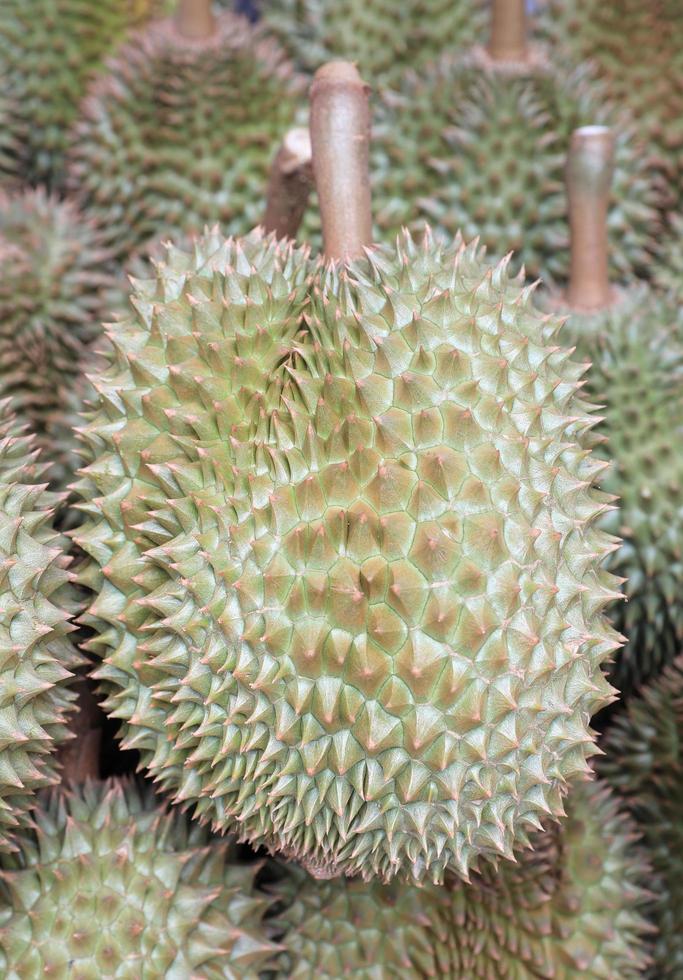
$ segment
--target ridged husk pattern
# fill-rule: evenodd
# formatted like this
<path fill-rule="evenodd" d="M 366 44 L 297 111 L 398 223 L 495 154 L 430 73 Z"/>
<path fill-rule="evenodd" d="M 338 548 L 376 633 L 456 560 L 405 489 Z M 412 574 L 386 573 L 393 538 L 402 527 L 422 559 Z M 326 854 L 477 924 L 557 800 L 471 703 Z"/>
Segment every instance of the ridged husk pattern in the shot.
<path fill-rule="evenodd" d="M 72 134 L 69 185 L 106 230 L 116 253 L 127 258 L 152 238 L 202 231 L 206 224 L 219 222 L 224 233 L 246 233 L 262 219 L 269 166 L 280 142 L 293 119 L 301 86 L 279 46 L 246 20 L 224 11 L 216 16 L 216 32 L 208 39 L 190 40 L 179 35 L 172 20 L 158 22 L 138 34 L 108 65 L 108 74 L 97 81 L 81 109 L 82 118 Z"/>
<path fill-rule="evenodd" d="M 68 737 L 68 716 L 76 696 L 69 688 L 71 672 L 81 661 L 71 641 L 69 618 L 75 607 L 66 554 L 67 541 L 52 528 L 53 511 L 61 498 L 45 490 L 45 466 L 38 462 L 34 445 L 15 421 L 7 401 L 0 402 L 0 725 L 0 852 L 14 848 L 10 833 L 27 822 L 27 812 L 36 791 L 57 781 L 58 776 L 53 757 L 54 749 Z"/>
<path fill-rule="evenodd" d="M 641 692 L 614 721 L 603 743 L 606 754 L 600 765 L 602 773 L 624 800 L 642 834 L 654 872 L 654 879 L 650 885 L 651 897 L 650 912 L 657 929 L 652 967 L 648 974 L 653 980 L 675 980 L 683 974 L 683 826 L 681 822 L 683 805 L 683 657 L 678 657 L 661 675 Z"/>
<path fill-rule="evenodd" d="M 16 141 L 20 174 L 25 180 L 60 185 L 63 179 L 64 155 L 69 144 L 68 133 L 70 125 L 77 118 L 79 101 L 84 96 L 88 83 L 102 67 L 104 60 L 131 28 L 160 11 L 167 0 L 30 0 L 4 0 L 0 6 L 0 78 L 12 104 L 7 124 Z"/>
<path fill-rule="evenodd" d="M 601 0 L 542 0 L 538 29 L 551 41 L 554 56 L 569 56 L 575 63 L 591 60 L 613 99 L 619 104 L 630 108 L 650 146 L 655 147 L 657 163 L 668 179 L 669 192 L 680 207 L 683 202 L 680 189 L 683 184 L 683 18 L 678 0 L 621 0 L 617 3 Z"/>
<path fill-rule="evenodd" d="M 86 621 L 93 625 L 108 713 L 124 721 L 125 745 L 139 750 L 153 777 L 179 800 L 195 804 L 199 817 L 307 863 L 319 873 L 441 878 L 449 866 L 463 875 L 477 856 L 507 854 L 541 815 L 560 812 L 567 778 L 583 771 L 594 748 L 588 717 L 612 697 L 600 667 L 618 644 L 601 611 L 617 594 L 601 563 L 616 543 L 594 526 L 610 503 L 592 487 L 604 465 L 594 461 L 583 444 L 594 421 L 576 395 L 581 370 L 555 342 L 560 321 L 536 313 L 527 288 L 459 242 L 444 251 L 427 237 L 419 247 L 408 237 L 349 268 L 308 262 L 306 254 L 255 234 L 237 242 L 209 234 L 189 256 L 171 249 L 154 282 L 137 284 L 137 317 L 117 326 L 112 370 L 95 381 L 100 407 L 84 431 L 92 461 L 79 487 L 88 521 L 76 539 L 92 559 L 82 579 L 97 592 Z"/>
<path fill-rule="evenodd" d="M 53 464 L 49 476 L 55 485 L 63 486 L 74 474 L 74 441 L 63 421 L 68 403 L 80 398 L 85 363 L 92 359 L 92 346 L 102 335 L 102 324 L 124 305 L 125 293 L 112 268 L 110 257 L 94 224 L 69 201 L 61 201 L 39 189 L 0 197 L 0 397 L 11 396 L 18 415 L 35 433 L 46 460 Z"/>
<path fill-rule="evenodd" d="M 669 215 L 666 236 L 663 241 L 660 258 L 654 269 L 654 279 L 657 286 L 664 291 L 671 292 L 676 300 L 680 302 L 683 297 L 683 213 Z"/>
<path fill-rule="evenodd" d="M 578 344 L 577 356 L 592 363 L 586 375 L 586 392 L 605 418 L 595 432 L 606 440 L 596 451 L 613 462 L 601 483 L 603 489 L 618 496 L 618 508 L 605 518 L 604 527 L 624 540 L 609 562 L 610 571 L 625 578 L 626 603 L 616 603 L 609 613 L 617 629 L 627 637 L 627 643 L 618 654 L 612 679 L 618 688 L 627 690 L 658 671 L 676 656 L 683 640 L 683 365 L 683 351 L 677 306 L 642 288 L 621 293 L 611 310 L 591 316 L 573 315 L 568 324 L 566 341 Z"/>
<path fill-rule="evenodd" d="M 290 870 L 290 880 L 279 887 L 285 907 L 278 920 L 286 950 L 280 961 L 280 977 L 366 980 L 436 978 L 443 980 L 498 980 L 502 977 L 543 980 L 615 980 L 641 977 L 646 960 L 643 938 L 647 928 L 641 912 L 646 896 L 643 886 L 650 877 L 641 853 L 633 846 L 634 826 L 619 813 L 614 798 L 604 786 L 591 784 L 575 786 L 568 799 L 568 819 L 532 836 L 533 850 L 518 852 L 518 860 L 472 876 L 471 884 L 450 881 L 444 887 L 370 883 L 347 879 L 324 882 L 297 879 Z"/>
<path fill-rule="evenodd" d="M 110 978 L 200 980 L 257 980 L 259 968 L 267 966 L 276 948 L 265 936 L 262 919 L 268 901 L 253 892 L 254 867 L 235 862 L 229 843 L 208 840 L 205 832 L 155 804 L 150 790 L 139 790 L 133 783 L 110 781 L 44 794 L 35 810 L 33 827 L 19 837 L 19 853 L 2 861 L 0 889 L 4 902 L 0 914 L 0 966 L 4 980 L 31 980 L 42 975 L 76 980 L 106 980 Z"/>
<path fill-rule="evenodd" d="M 617 281 L 646 271 L 656 244 L 660 195 L 645 153 L 635 137 L 632 121 L 608 102 L 586 67 L 569 72 L 541 64 L 515 72 L 490 70 L 479 59 L 448 56 L 423 71 L 406 73 L 396 91 L 387 92 L 378 105 L 374 129 L 373 178 L 377 228 L 382 240 L 394 237 L 403 225 L 415 230 L 425 220 L 449 240 L 460 230 L 467 240 L 476 236 L 495 256 L 514 248 L 516 263 L 524 262 L 528 276 L 563 280 L 567 278 L 569 233 L 564 175 L 570 136 L 575 127 L 590 124 L 612 125 L 616 139 L 615 169 L 609 220 L 611 272 Z"/>
<path fill-rule="evenodd" d="M 373 87 L 392 82 L 409 66 L 419 70 L 453 45 L 463 48 L 483 39 L 486 29 L 486 4 L 479 0 L 404 0 L 399 4 L 386 0 L 375 0 L 371 3 L 361 0 L 272 0 L 261 9 L 265 25 L 290 52 L 298 66 L 311 74 L 328 60 L 341 59 L 357 62 L 361 74 Z"/>

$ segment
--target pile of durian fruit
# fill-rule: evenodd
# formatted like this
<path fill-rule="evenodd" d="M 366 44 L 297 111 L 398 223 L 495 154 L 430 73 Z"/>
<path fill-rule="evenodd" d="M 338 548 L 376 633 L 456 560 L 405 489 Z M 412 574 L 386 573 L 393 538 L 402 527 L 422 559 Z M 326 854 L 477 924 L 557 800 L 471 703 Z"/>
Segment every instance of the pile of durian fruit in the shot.
<path fill-rule="evenodd" d="M 315 978 L 488 980 L 683 979 L 683 7 L 680 0 L 268 0 L 239 13 L 228 0 L 0 0 L 0 977 L 10 980 L 269 980 Z"/>

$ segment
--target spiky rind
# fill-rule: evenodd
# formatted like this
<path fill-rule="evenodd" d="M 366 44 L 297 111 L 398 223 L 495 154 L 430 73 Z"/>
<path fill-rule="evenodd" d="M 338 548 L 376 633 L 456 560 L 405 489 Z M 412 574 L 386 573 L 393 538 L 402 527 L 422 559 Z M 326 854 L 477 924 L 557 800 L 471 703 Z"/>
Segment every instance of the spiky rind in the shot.
<path fill-rule="evenodd" d="M 683 296 L 683 213 L 669 215 L 666 233 L 663 243 L 660 257 L 654 268 L 654 280 L 656 285 L 664 291 L 670 293 L 679 301 Z"/>
<path fill-rule="evenodd" d="M 419 70 L 441 54 L 445 47 L 456 45 L 461 49 L 482 39 L 485 33 L 486 5 L 482 0 L 431 0 L 427 9 L 423 0 L 404 0 L 398 5 L 391 0 L 308 0 L 272 0 L 263 8 L 262 15 L 267 28 L 276 35 L 302 69 L 311 73 L 327 61 L 339 58 L 356 62 L 362 75 L 372 86 L 390 82 L 409 66 Z"/>
<path fill-rule="evenodd" d="M 573 314 L 568 323 L 566 341 L 577 344 L 577 356 L 591 364 L 586 373 L 586 394 L 599 406 L 603 419 L 595 433 L 605 441 L 596 451 L 612 462 L 601 483 L 603 489 L 618 496 L 617 509 L 605 517 L 604 527 L 624 540 L 609 562 L 610 571 L 626 579 L 624 587 L 628 602 L 615 604 L 610 614 L 617 629 L 628 639 L 615 661 L 613 679 L 616 686 L 625 691 L 657 672 L 677 655 L 683 638 L 683 451 L 683 351 L 677 306 L 642 288 L 624 292 L 607 312 L 594 315 Z"/>
<path fill-rule="evenodd" d="M 683 20 L 678 0 L 654 0 L 645 4 L 640 0 L 622 0 L 618 3 L 608 3 L 603 0 L 544 0 L 539 6 L 538 30 L 545 35 L 551 45 L 554 57 L 568 57 L 575 63 L 590 61 L 605 84 L 610 97 L 619 105 L 628 106 L 647 142 L 654 150 L 654 162 L 666 177 L 671 201 L 683 204 L 680 190 L 683 185 Z"/>
<path fill-rule="evenodd" d="M 124 304 L 124 291 L 112 269 L 110 255 L 103 246 L 102 237 L 90 219 L 81 214 L 72 202 L 61 201 L 39 189 L 15 194 L 0 194 L 0 396 L 12 398 L 15 411 L 35 434 L 46 460 L 53 464 L 48 476 L 55 486 L 62 486 L 74 476 L 74 444 L 64 423 L 66 407 L 82 384 L 84 363 L 92 357 L 91 347 L 102 335 L 102 322 L 113 318 L 114 312 Z"/>
<path fill-rule="evenodd" d="M 568 819 L 532 836 L 532 850 L 520 851 L 516 861 L 474 875 L 469 884 L 451 881 L 444 887 L 370 883 L 349 880 L 322 882 L 290 875 L 279 890 L 284 909 L 276 922 L 285 948 L 278 976 L 301 980 L 305 977 L 336 978 L 344 976 L 365 980 L 424 977 L 448 980 L 492 980 L 500 977 L 575 980 L 582 977 L 609 980 L 641 977 L 646 961 L 643 937 L 648 927 L 642 915 L 648 871 L 641 853 L 633 846 L 634 826 L 618 812 L 615 800 L 603 786 L 577 785 L 568 798 Z"/>
<path fill-rule="evenodd" d="M 245 233 L 262 220 L 269 165 L 279 143 L 293 121 L 300 84 L 279 46 L 243 18 L 224 11 L 216 16 L 216 31 L 208 39 L 190 40 L 179 35 L 172 20 L 158 22 L 137 34 L 108 65 L 108 74 L 98 79 L 83 106 L 80 120 L 74 131 L 69 159 L 69 185 L 108 231 L 110 242 L 120 256 L 128 257 L 153 237 L 202 231 L 207 223 L 219 222 L 225 233 Z"/>
<path fill-rule="evenodd" d="M 69 127 L 78 116 L 78 105 L 86 90 L 89 80 L 100 70 L 107 55 L 132 27 L 162 10 L 163 0 L 59 0 L 4 0 L 0 6 L 0 77 L 11 104 L 6 123 L 18 151 L 17 159 L 22 178 L 32 183 L 45 182 L 55 185 L 61 184 Z"/>
<path fill-rule="evenodd" d="M 447 55 L 423 71 L 406 73 L 396 91 L 387 92 L 378 104 L 373 132 L 373 181 L 376 225 L 383 240 L 395 236 L 403 225 L 416 231 L 425 220 L 449 240 L 460 230 L 467 240 L 477 236 L 494 256 L 511 248 L 532 278 L 567 280 L 569 238 L 564 172 L 570 136 L 575 127 L 590 124 L 612 125 L 616 138 L 615 168 L 609 222 L 611 271 L 616 281 L 647 271 L 656 247 L 661 197 L 644 148 L 637 142 L 633 122 L 606 99 L 586 66 L 570 71 L 543 64 L 515 75 L 488 70 L 475 60 Z"/>
<path fill-rule="evenodd" d="M 679 656 L 665 671 L 636 697 L 631 699 L 623 712 L 615 718 L 603 743 L 605 754 L 599 770 L 624 800 L 644 840 L 655 873 L 650 889 L 652 899 L 649 910 L 657 930 L 654 942 L 654 960 L 648 975 L 654 980 L 675 980 L 683 974 L 683 829 L 681 819 L 683 808 L 683 658 Z"/>
<path fill-rule="evenodd" d="M 38 462 L 36 449 L 12 415 L 7 400 L 0 404 L 0 851 L 12 849 L 11 831 L 27 823 L 27 811 L 37 790 L 58 780 L 53 755 L 56 746 L 68 737 L 68 715 L 75 697 L 69 689 L 71 670 L 81 663 L 69 635 L 72 629 L 68 620 L 75 607 L 66 554 L 67 541 L 52 529 L 53 510 L 61 498 L 45 490 L 45 465 Z"/>
<path fill-rule="evenodd" d="M 611 504 L 593 485 L 602 469 L 584 446 L 594 421 L 577 395 L 581 370 L 554 339 L 561 322 L 536 312 L 528 289 L 460 243 L 447 249 L 405 236 L 394 249 L 375 249 L 353 267 L 312 266 L 305 254 L 256 234 L 236 242 L 211 236 L 196 243 L 194 256 L 172 250 L 154 282 L 137 287 L 137 318 L 116 326 L 114 363 L 105 377 L 94 379 L 100 407 L 84 431 L 92 460 L 79 487 L 88 521 L 76 539 L 92 559 L 82 579 L 97 592 L 89 614 L 109 713 L 124 721 L 125 746 L 138 749 L 155 780 L 208 821 L 305 862 L 322 873 L 441 878 L 449 866 L 464 875 L 479 856 L 510 855 L 513 844 L 546 813 L 560 813 L 567 780 L 584 769 L 594 746 L 588 718 L 612 697 L 600 668 L 618 644 L 601 611 L 615 597 L 614 580 L 600 568 L 616 542 L 594 526 Z"/>
<path fill-rule="evenodd" d="M 262 921 L 268 902 L 254 892 L 255 865 L 239 865 L 231 855 L 231 844 L 209 839 L 205 832 L 156 804 L 149 789 L 139 789 L 131 782 L 112 781 L 53 791 L 40 798 L 31 827 L 18 838 L 19 852 L 1 861 L 0 884 L 4 904 L 0 914 L 0 965 L 5 980 L 28 980 L 42 975 L 78 979 L 126 977 L 149 980 L 161 977 L 204 980 L 256 980 L 277 949 L 266 937 Z"/>

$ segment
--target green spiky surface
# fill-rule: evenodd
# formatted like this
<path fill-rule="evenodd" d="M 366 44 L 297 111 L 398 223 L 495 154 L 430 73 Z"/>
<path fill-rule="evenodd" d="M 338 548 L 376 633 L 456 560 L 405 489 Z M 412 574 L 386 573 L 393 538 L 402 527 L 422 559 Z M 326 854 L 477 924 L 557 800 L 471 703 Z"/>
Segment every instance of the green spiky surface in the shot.
<path fill-rule="evenodd" d="M 63 423 L 66 407 L 82 384 L 84 362 L 91 358 L 91 347 L 102 335 L 102 321 L 113 319 L 113 314 L 123 303 L 124 293 L 112 270 L 108 254 L 94 225 L 72 204 L 37 190 L 11 195 L 0 195 L 0 253 L 2 260 L 0 275 L 0 396 L 11 396 L 19 417 L 35 432 L 46 460 L 54 465 L 49 475 L 55 485 L 61 486 L 73 476 L 73 441 Z"/>
<path fill-rule="evenodd" d="M 16 827 L 25 825 L 35 791 L 58 780 L 52 753 L 68 736 L 67 716 L 75 696 L 68 688 L 71 671 L 80 660 L 71 641 L 69 619 L 74 605 L 66 555 L 67 541 L 52 529 L 52 516 L 60 497 L 45 490 L 45 466 L 37 462 L 35 448 L 13 418 L 7 400 L 0 403 L 0 665 L 0 852 L 13 848 L 11 833 Z"/>
<path fill-rule="evenodd" d="M 327 61 L 340 58 L 357 62 L 361 75 L 373 86 L 392 82 L 407 66 L 419 70 L 453 45 L 463 48 L 482 39 L 486 24 L 486 4 L 479 0 L 404 0 L 399 4 L 385 0 L 298 0 L 271 0 L 261 9 L 264 23 L 288 49 L 296 62 L 303 70 L 312 73 Z"/>
<path fill-rule="evenodd" d="M 618 603 L 609 611 L 617 629 L 629 640 L 617 656 L 612 680 L 619 689 L 628 690 L 657 671 L 676 656 L 683 638 L 683 498 L 683 356 L 677 307 L 642 288 L 622 293 L 617 304 L 605 313 L 589 316 L 573 315 L 568 324 L 566 342 L 578 343 L 577 356 L 593 363 L 586 375 L 586 395 L 599 406 L 604 419 L 596 432 L 606 440 L 597 452 L 613 462 L 601 483 L 603 489 L 618 496 L 617 509 L 605 518 L 604 527 L 625 540 L 608 565 L 611 571 L 627 580 L 624 586 L 627 603 Z"/>
<path fill-rule="evenodd" d="M 564 171 L 571 132 L 579 126 L 598 124 L 613 125 L 616 137 L 615 168 L 609 223 L 611 272 L 617 282 L 644 271 L 656 246 L 659 194 L 644 150 L 637 142 L 630 120 L 606 100 L 585 67 L 569 73 L 540 65 L 520 73 L 492 70 L 473 57 L 465 59 L 448 55 L 420 73 L 408 72 L 396 90 L 385 94 L 374 116 L 373 181 L 376 225 L 383 240 L 393 238 L 403 225 L 415 230 L 426 219 L 436 231 L 451 239 L 460 230 L 467 240 L 477 235 L 495 257 L 515 249 L 515 262 L 524 262 L 529 277 L 566 280 L 568 269 L 568 227 Z"/>
<path fill-rule="evenodd" d="M 101 68 L 106 57 L 135 25 L 157 13 L 162 7 L 163 0 L 4 0 L 0 6 L 0 73 L 6 83 L 3 89 L 12 99 L 13 110 L 9 119 L 10 130 L 17 135 L 20 151 L 20 170 L 22 177 L 32 183 L 43 182 L 58 185 L 62 183 L 64 157 L 68 144 L 68 129 L 78 114 L 78 105 L 90 81 Z"/>
<path fill-rule="evenodd" d="M 663 242 L 660 259 L 654 269 L 654 281 L 659 288 L 672 293 L 679 301 L 683 294 L 683 213 L 670 215 L 666 235 Z"/>
<path fill-rule="evenodd" d="M 617 104 L 629 106 L 647 140 L 656 149 L 656 160 L 669 180 L 669 189 L 674 199 L 682 202 L 680 190 L 683 178 L 683 20 L 679 0 L 620 0 L 616 2 L 601 0 L 543 0 L 538 27 L 552 41 L 554 53 L 560 52 L 578 63 L 590 58 Z"/>
<path fill-rule="evenodd" d="M 34 813 L 35 827 L 19 836 L 19 853 L 3 860 L 0 872 L 0 966 L 5 980 L 31 980 L 44 976 L 77 980 L 190 980 L 255 980 L 270 961 L 276 948 L 266 937 L 262 920 L 268 902 L 254 893 L 255 867 L 236 863 L 229 844 L 210 840 L 202 829 L 188 827 L 184 818 L 169 813 L 154 802 L 153 795 L 131 783 L 112 781 L 44 794 Z"/>
<path fill-rule="evenodd" d="M 496 980 L 503 977 L 542 980 L 609 980 L 641 977 L 646 960 L 643 940 L 646 924 L 641 914 L 649 875 L 641 853 L 633 846 L 634 826 L 618 812 L 615 799 L 604 786 L 589 784 L 576 786 L 569 795 L 567 820 L 532 836 L 533 850 L 518 852 L 518 864 L 504 863 L 497 869 L 475 874 L 469 884 L 450 881 L 445 887 L 371 883 L 348 879 L 320 882 L 289 873 L 291 880 L 279 886 L 285 907 L 277 922 L 286 951 L 280 959 L 280 977 L 366 980 L 436 978 L 443 980 Z"/>
<path fill-rule="evenodd" d="M 601 611 L 617 594 L 600 565 L 616 544 L 594 526 L 608 504 L 593 486 L 601 469 L 584 446 L 594 421 L 577 395 L 580 368 L 555 341 L 560 321 L 536 313 L 530 290 L 459 243 L 444 251 L 427 237 L 420 248 L 409 237 L 349 269 L 310 264 L 305 253 L 256 234 L 236 242 L 213 234 L 196 243 L 194 255 L 171 250 L 157 280 L 137 285 L 137 317 L 116 326 L 114 364 L 96 383 L 100 407 L 84 431 L 92 461 L 79 487 L 87 520 L 76 539 L 92 559 L 82 577 L 97 593 L 89 612 L 108 713 L 124 722 L 124 746 L 141 750 L 143 763 L 160 785 L 216 826 L 301 860 L 319 872 L 440 879 L 448 866 L 463 875 L 478 856 L 506 854 L 544 814 L 560 812 L 567 779 L 584 770 L 594 747 L 588 718 L 612 696 L 600 668 L 618 644 Z"/>
<path fill-rule="evenodd" d="M 662 674 L 628 703 L 625 711 L 616 717 L 603 743 L 606 754 L 600 765 L 601 772 L 624 800 L 643 838 L 655 875 L 650 887 L 652 902 L 649 910 L 657 930 L 652 967 L 648 974 L 653 980 L 675 980 L 683 974 L 683 826 L 680 821 L 683 807 L 683 659 L 679 656 Z"/>
<path fill-rule="evenodd" d="M 0 188 L 7 190 L 14 189 L 19 182 L 18 163 L 18 134 L 12 131 L 10 127 L 10 117 L 12 102 L 7 96 L 7 77 L 0 72 Z"/>
<path fill-rule="evenodd" d="M 109 65 L 109 74 L 98 80 L 82 108 L 83 117 L 74 131 L 70 159 L 70 186 L 98 219 L 119 255 L 128 257 L 152 238 L 202 231 L 206 225 L 218 222 L 226 233 L 245 233 L 262 220 L 269 167 L 284 134 L 293 122 L 300 86 L 279 46 L 242 18 L 223 11 L 216 19 L 216 30 L 210 39 L 192 41 L 177 34 L 172 19 L 158 22 L 137 35 Z"/>

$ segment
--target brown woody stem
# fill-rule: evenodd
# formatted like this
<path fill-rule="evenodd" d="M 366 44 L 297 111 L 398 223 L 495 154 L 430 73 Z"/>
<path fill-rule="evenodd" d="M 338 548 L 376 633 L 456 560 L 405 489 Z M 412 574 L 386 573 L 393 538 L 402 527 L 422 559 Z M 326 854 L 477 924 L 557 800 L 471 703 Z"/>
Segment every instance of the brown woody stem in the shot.
<path fill-rule="evenodd" d="M 295 238 L 298 231 L 305 212 L 313 182 L 311 145 L 309 131 L 303 128 L 293 128 L 286 134 L 271 167 L 268 186 L 266 208 L 263 224 L 267 232 L 275 232 L 278 238 Z"/>
<path fill-rule="evenodd" d="M 607 220 L 614 161 L 614 135 L 606 126 L 587 126 L 575 130 L 571 137 L 566 174 L 570 231 L 570 271 L 567 299 L 571 306 L 587 309 L 600 309 L 610 304 L 609 262 Z"/>
<path fill-rule="evenodd" d="M 525 6 L 525 0 L 492 0 L 490 39 L 487 50 L 489 55 L 493 61 L 502 62 L 525 62 L 528 57 L 527 30 L 527 16 Z"/>
<path fill-rule="evenodd" d="M 209 37 L 213 34 L 215 27 L 215 20 L 212 9 L 212 0 L 179 0 L 175 16 L 175 23 L 178 33 L 189 39 L 201 39 Z"/>
<path fill-rule="evenodd" d="M 325 256 L 329 259 L 349 260 L 359 256 L 372 241 L 372 219 L 369 166 L 370 121 L 369 87 L 363 82 L 354 64 L 339 61 L 326 64 L 316 72 L 310 92 L 310 127 L 313 167 L 322 221 Z"/>
<path fill-rule="evenodd" d="M 66 783 L 80 783 L 89 778 L 96 779 L 101 775 L 99 762 L 103 716 L 88 681 L 84 679 L 73 684 L 78 696 L 76 711 L 71 716 L 69 726 L 74 737 L 65 743 L 59 750 L 58 757 L 62 771 L 62 780 Z"/>

